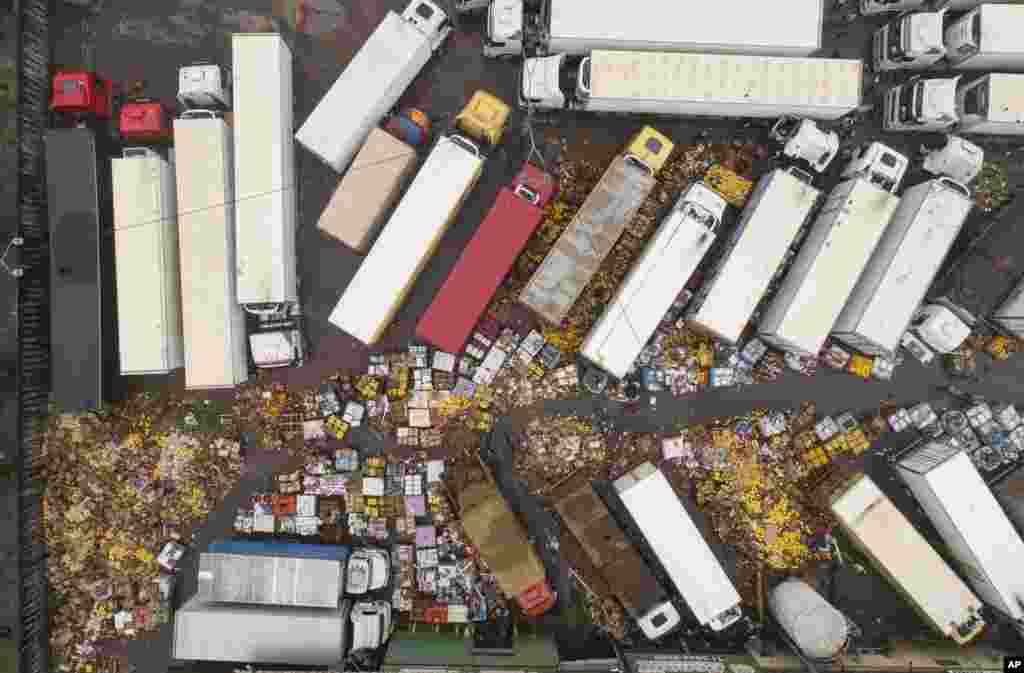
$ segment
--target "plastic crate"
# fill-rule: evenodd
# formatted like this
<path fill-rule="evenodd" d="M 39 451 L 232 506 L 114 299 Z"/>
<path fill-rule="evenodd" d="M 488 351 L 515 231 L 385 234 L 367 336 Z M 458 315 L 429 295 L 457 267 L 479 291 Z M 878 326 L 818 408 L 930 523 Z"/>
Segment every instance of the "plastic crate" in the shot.
<path fill-rule="evenodd" d="M 1021 419 L 1014 405 L 1010 404 L 1005 404 L 997 407 L 992 411 L 995 419 L 1004 430 L 1011 431 L 1021 425 Z"/>
<path fill-rule="evenodd" d="M 826 442 L 838 433 L 841 430 L 835 420 L 830 417 L 825 417 L 815 424 L 814 431 L 819 441 Z"/>
<path fill-rule="evenodd" d="M 926 402 L 922 402 L 911 408 L 909 412 L 913 425 L 920 430 L 924 430 L 927 427 L 937 423 L 939 419 L 930 405 Z"/>
<path fill-rule="evenodd" d="M 895 432 L 901 432 L 911 427 L 912 421 L 910 414 L 906 409 L 901 409 L 889 416 L 887 420 L 891 429 Z"/>
<path fill-rule="evenodd" d="M 984 403 L 978 403 L 966 409 L 965 413 L 972 428 L 978 429 L 987 422 L 993 419 L 992 411 L 988 404 Z"/>
<path fill-rule="evenodd" d="M 874 358 L 859 354 L 852 354 L 847 368 L 850 373 L 864 379 L 870 378 L 874 369 Z"/>

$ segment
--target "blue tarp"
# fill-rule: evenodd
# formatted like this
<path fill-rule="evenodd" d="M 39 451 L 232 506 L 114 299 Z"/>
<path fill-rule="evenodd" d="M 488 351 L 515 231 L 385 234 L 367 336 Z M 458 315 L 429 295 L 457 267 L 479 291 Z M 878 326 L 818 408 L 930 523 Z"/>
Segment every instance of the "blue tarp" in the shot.
<path fill-rule="evenodd" d="M 270 540 L 249 540 L 231 539 L 212 542 L 206 551 L 210 553 L 274 556 L 294 558 L 346 561 L 350 554 L 351 548 L 345 545 L 314 544 L 298 543 Z"/>

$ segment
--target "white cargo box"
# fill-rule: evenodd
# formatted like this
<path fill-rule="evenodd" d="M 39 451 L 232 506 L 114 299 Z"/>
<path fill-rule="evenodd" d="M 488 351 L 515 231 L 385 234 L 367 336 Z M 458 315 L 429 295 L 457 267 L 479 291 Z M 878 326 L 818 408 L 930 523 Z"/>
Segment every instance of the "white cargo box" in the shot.
<path fill-rule="evenodd" d="M 593 51 L 589 63 L 589 93 L 583 106 L 584 110 L 680 115 L 771 118 L 788 115 L 817 119 L 836 119 L 856 109 L 861 103 L 863 79 L 862 61 L 850 59 L 797 58 L 689 53 Z"/>
<path fill-rule="evenodd" d="M 968 189 L 948 178 L 941 178 L 916 185 L 906 190 L 882 238 L 832 330 L 833 336 L 853 348 L 872 355 L 892 355 L 900 345 L 900 341 L 973 206 L 973 200 Z"/>
<path fill-rule="evenodd" d="M 185 385 L 187 389 L 231 387 L 248 380 L 248 362 L 244 314 L 237 301 L 235 277 L 235 242 L 232 170 L 231 134 L 225 122 L 209 112 L 188 112 L 174 122 L 176 159 L 189 169 L 177 172 L 178 233 L 181 267 L 181 286 L 185 366 Z"/>
<path fill-rule="evenodd" d="M 450 31 L 445 13 L 430 0 L 413 0 L 402 15 L 389 11 L 379 25 L 317 105 L 295 135 L 295 140 L 337 172 L 343 173 L 371 130 L 395 104 Z"/>
<path fill-rule="evenodd" d="M 676 0 L 641 0 L 626 6 L 613 2 L 596 2 L 592 0 L 549 0 L 547 7 L 549 14 L 546 49 L 552 53 L 581 53 L 594 49 L 626 49 L 666 51 L 694 50 L 724 53 L 755 53 L 780 56 L 807 56 L 820 48 L 824 7 L 821 0 L 788 0 L 784 9 L 777 4 L 730 0 L 700 7 L 681 4 Z"/>
<path fill-rule="evenodd" d="M 331 313 L 328 321 L 365 344 L 375 343 L 390 322 L 452 221 L 466 196 L 478 180 L 484 161 L 476 146 L 460 136 L 448 136 L 439 139 Z"/>
<path fill-rule="evenodd" d="M 897 463 L 897 472 L 910 489 L 961 566 L 970 583 L 985 602 L 1018 623 L 1024 619 L 1024 543 L 967 454 L 961 450 L 938 442 L 927 442 Z"/>
<path fill-rule="evenodd" d="M 847 535 L 874 564 L 902 593 L 935 630 L 963 645 L 979 634 L 985 625 L 979 614 L 982 604 L 925 539 L 869 477 L 862 475 L 832 498 L 830 509 Z"/>
<path fill-rule="evenodd" d="M 783 170 L 775 170 L 759 181 L 743 212 L 738 226 L 723 251 L 721 260 L 692 301 L 686 316 L 688 323 L 732 344 L 737 342 L 774 276 L 785 260 L 792 243 L 808 220 L 822 193 L 800 177 Z"/>
<path fill-rule="evenodd" d="M 296 193 L 294 178 L 292 57 L 289 49 L 279 34 L 260 33 L 240 34 L 232 35 L 235 163 L 235 203 L 237 238 L 237 282 L 238 302 L 244 304 L 297 302 L 295 235 Z"/>
<path fill-rule="evenodd" d="M 842 182 L 831 192 L 776 295 L 763 316 L 759 328 L 759 337 L 782 350 L 816 357 L 883 234 L 899 202 L 899 198 L 862 178 Z"/>
<path fill-rule="evenodd" d="M 179 71 L 179 85 L 177 99 L 184 107 L 203 108 L 227 108 L 230 104 L 230 89 L 226 73 L 220 66 L 213 64 L 198 64 L 182 67 Z"/>
<path fill-rule="evenodd" d="M 624 378 L 664 316 L 716 239 L 727 203 L 720 196 L 698 182 L 681 195 L 672 211 L 666 216 L 595 325 L 590 330 L 582 345 L 581 355 L 619 379 Z"/>
<path fill-rule="evenodd" d="M 148 148 L 126 148 L 122 158 L 112 159 L 112 187 L 113 195 L 118 340 L 121 375 L 164 374 L 185 365 L 181 315 L 177 211 L 174 164 Z"/>

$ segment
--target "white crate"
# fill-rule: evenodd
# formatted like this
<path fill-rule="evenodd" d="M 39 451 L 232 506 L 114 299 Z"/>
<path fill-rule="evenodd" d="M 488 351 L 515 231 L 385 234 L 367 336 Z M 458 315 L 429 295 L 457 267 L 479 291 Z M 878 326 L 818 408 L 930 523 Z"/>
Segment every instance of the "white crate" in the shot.
<path fill-rule="evenodd" d="M 787 427 L 786 416 L 780 412 L 774 412 L 759 419 L 759 429 L 762 437 L 767 438 L 780 434 L 786 431 Z"/>
<path fill-rule="evenodd" d="M 993 419 L 991 407 L 987 404 L 982 402 L 974 405 L 966 409 L 965 413 L 971 426 L 976 429 L 980 427 L 986 422 Z"/>
<path fill-rule="evenodd" d="M 741 360 L 751 367 L 755 366 L 765 354 L 767 351 L 767 347 L 765 343 L 759 339 L 754 338 L 745 345 L 739 355 Z"/>
<path fill-rule="evenodd" d="M 431 421 L 429 409 L 420 409 L 410 408 L 408 411 L 409 423 L 410 427 L 417 428 L 427 428 L 431 427 Z"/>
<path fill-rule="evenodd" d="M 414 389 L 420 391 L 433 391 L 432 372 L 431 368 L 418 368 L 413 370 Z"/>
<path fill-rule="evenodd" d="M 836 417 L 836 422 L 839 427 L 841 432 L 845 433 L 852 432 L 860 428 L 860 424 L 854 415 L 848 411 Z"/>
<path fill-rule="evenodd" d="M 886 358 L 879 356 L 874 359 L 871 373 L 871 377 L 878 380 L 887 381 L 892 379 L 895 367 L 895 362 Z"/>
<path fill-rule="evenodd" d="M 380 477 L 363 477 L 363 496 L 384 496 L 384 479 Z"/>
<path fill-rule="evenodd" d="M 303 494 L 297 496 L 296 505 L 296 515 L 304 517 L 315 517 L 316 513 L 317 497 L 314 495 L 307 495 Z"/>
<path fill-rule="evenodd" d="M 1014 405 L 1010 404 L 997 406 L 993 413 L 996 420 L 1004 430 L 1011 431 L 1021 425 L 1021 419 Z"/>
<path fill-rule="evenodd" d="M 836 435 L 840 430 L 839 426 L 833 418 L 826 416 L 815 425 L 814 430 L 816 435 L 821 442 L 826 442 Z"/>
<path fill-rule="evenodd" d="M 345 407 L 343 416 L 343 420 L 348 423 L 353 427 L 357 427 L 360 425 L 365 414 L 365 407 L 361 404 L 354 402 L 348 402 Z"/>
<path fill-rule="evenodd" d="M 456 360 L 455 355 L 442 351 L 435 351 L 433 359 L 433 369 L 450 373 L 454 372 Z"/>
<path fill-rule="evenodd" d="M 938 418 L 930 404 L 923 402 L 911 408 L 909 412 L 913 425 L 921 431 L 934 423 L 938 422 Z"/>
<path fill-rule="evenodd" d="M 900 409 L 887 419 L 892 430 L 896 432 L 901 432 L 912 426 L 912 420 L 910 414 L 906 409 Z"/>

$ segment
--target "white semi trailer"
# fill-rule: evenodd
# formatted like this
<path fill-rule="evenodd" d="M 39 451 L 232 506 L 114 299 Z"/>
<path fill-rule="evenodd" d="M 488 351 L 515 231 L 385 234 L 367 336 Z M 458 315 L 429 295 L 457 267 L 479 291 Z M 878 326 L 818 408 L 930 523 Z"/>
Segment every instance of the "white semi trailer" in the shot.
<path fill-rule="evenodd" d="M 1024 574 L 1020 571 L 1024 563 L 1024 543 L 966 452 L 938 441 L 926 441 L 896 463 L 897 473 L 914 495 L 962 568 L 970 584 L 983 600 L 1012 621 L 1024 636 Z"/>
<path fill-rule="evenodd" d="M 758 334 L 765 341 L 782 350 L 816 357 L 877 246 L 899 202 L 898 197 L 872 182 L 869 177 L 859 176 L 840 183 L 829 195 L 785 278 L 761 319 Z"/>
<path fill-rule="evenodd" d="M 970 190 L 949 178 L 939 178 L 916 185 L 906 190 L 883 236 L 832 330 L 832 335 L 849 346 L 867 354 L 892 356 L 900 345 L 900 341 L 973 206 Z"/>
<path fill-rule="evenodd" d="M 521 73 L 520 104 L 543 109 L 565 109 L 582 111 L 693 116 L 774 118 L 789 115 L 814 119 L 834 120 L 856 109 L 862 101 L 863 62 L 852 59 L 831 59 L 602 50 L 579 56 L 565 54 L 524 60 Z"/>
<path fill-rule="evenodd" d="M 446 13 L 430 0 L 413 0 L 401 14 L 389 12 L 295 134 L 295 140 L 338 173 L 343 173 L 372 130 L 394 105 L 451 31 L 451 26 Z"/>
<path fill-rule="evenodd" d="M 787 0 L 784 10 L 779 4 L 744 0 L 727 0 L 696 6 L 674 0 L 636 0 L 628 5 L 590 0 L 492 0 L 488 9 L 484 54 L 492 57 L 520 55 L 525 51 L 546 54 L 561 53 L 580 54 L 597 49 L 647 51 L 691 51 L 711 53 L 754 54 L 781 56 L 808 56 L 821 48 L 824 4 L 821 0 Z"/>
<path fill-rule="evenodd" d="M 122 158 L 112 159 L 112 187 L 114 203 L 115 268 L 118 310 L 118 341 L 121 375 L 165 374 L 184 365 L 184 351 L 182 334 L 177 213 L 174 163 L 148 147 L 125 148 Z"/>

